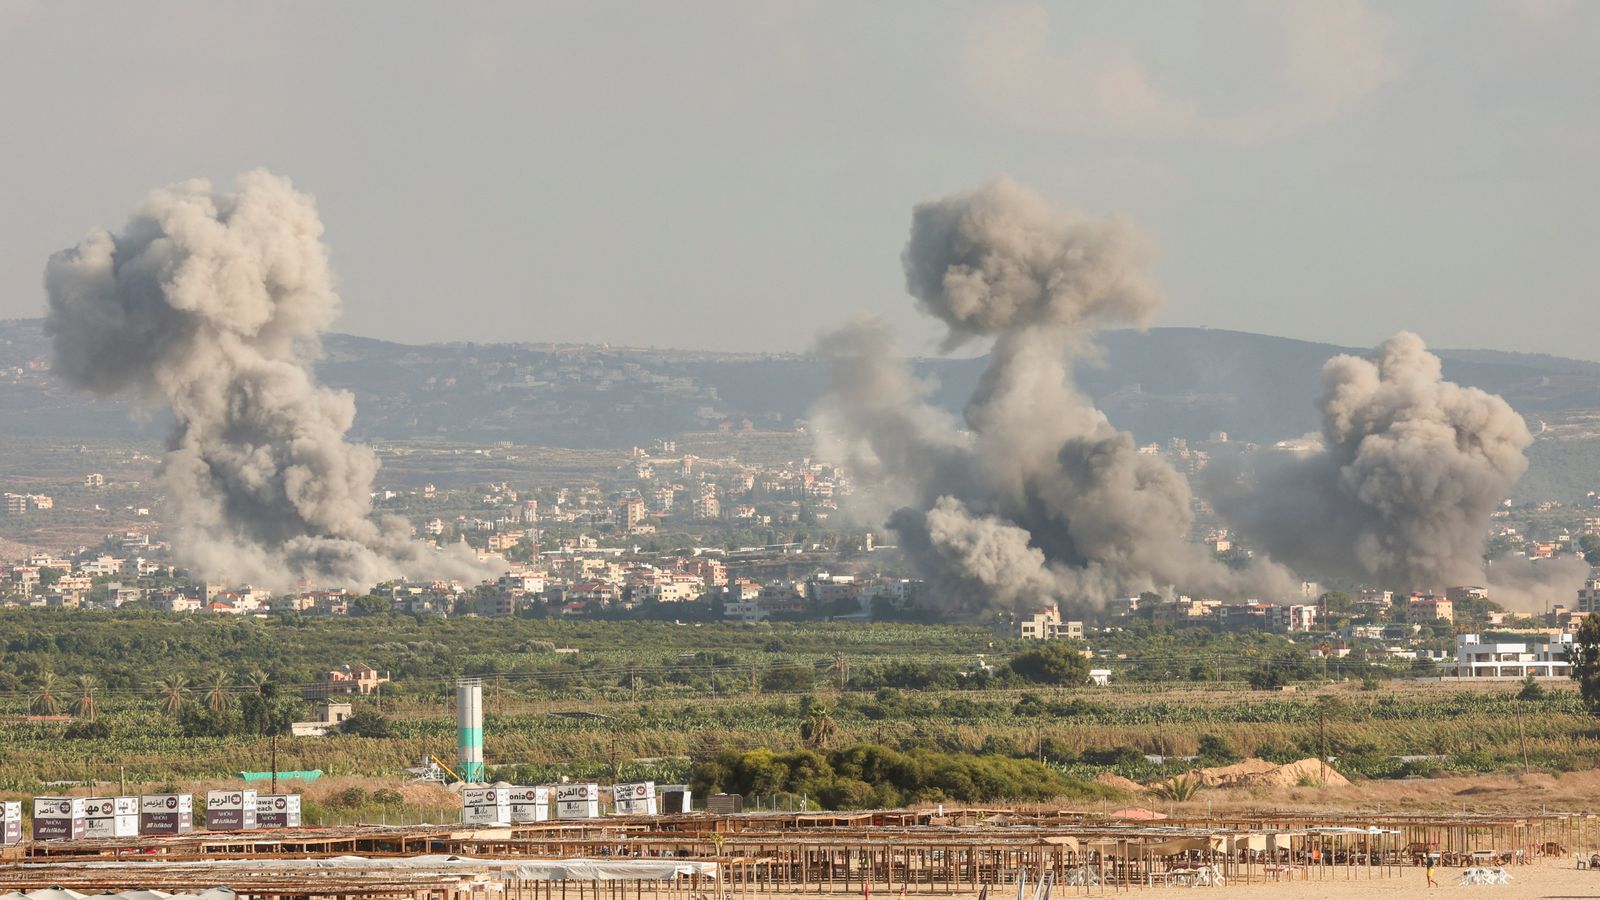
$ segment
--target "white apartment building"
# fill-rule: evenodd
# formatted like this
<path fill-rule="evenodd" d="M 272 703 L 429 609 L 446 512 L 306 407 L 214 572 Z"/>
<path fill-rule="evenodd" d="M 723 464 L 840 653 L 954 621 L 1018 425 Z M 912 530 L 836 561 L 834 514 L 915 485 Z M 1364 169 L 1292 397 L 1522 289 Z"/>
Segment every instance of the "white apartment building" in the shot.
<path fill-rule="evenodd" d="M 1456 637 L 1457 661 L 1457 676 L 1464 678 L 1500 677 L 1510 678 L 1539 677 L 1569 677 L 1571 669 L 1567 656 L 1573 645 L 1573 636 L 1569 633 L 1542 635 L 1531 647 L 1524 643 L 1485 643 L 1478 634 L 1461 634 Z"/>

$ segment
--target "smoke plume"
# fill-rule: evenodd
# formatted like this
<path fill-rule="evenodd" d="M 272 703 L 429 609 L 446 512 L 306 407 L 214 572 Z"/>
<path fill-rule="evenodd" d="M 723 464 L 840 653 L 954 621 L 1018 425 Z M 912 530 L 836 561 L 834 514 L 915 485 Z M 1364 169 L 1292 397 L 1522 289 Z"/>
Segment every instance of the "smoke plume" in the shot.
<path fill-rule="evenodd" d="M 177 421 L 160 472 L 169 505 L 166 519 L 176 556 L 197 574 L 280 589 L 305 581 L 363 587 L 394 577 L 477 577 L 476 562 L 414 542 L 404 519 L 372 517 L 370 491 L 378 463 L 370 449 L 344 441 L 356 413 L 352 395 L 317 385 L 310 364 L 320 351 L 318 334 L 336 318 L 338 304 L 314 201 L 271 173 L 254 171 L 240 177 L 236 194 L 218 192 L 201 179 L 152 192 L 120 233 L 93 232 L 74 248 L 54 254 L 45 278 L 49 304 L 47 329 L 54 339 L 54 371 L 68 383 L 101 394 L 131 391 L 145 404 L 167 404 Z"/>
<path fill-rule="evenodd" d="M 1245 537 L 1302 574 L 1343 577 L 1411 590 L 1485 583 L 1484 550 L 1489 516 L 1529 466 L 1524 451 L 1533 441 L 1523 420 L 1501 397 L 1444 380 L 1440 361 L 1414 333 L 1402 332 L 1384 342 L 1367 359 L 1343 354 L 1325 363 L 1322 376 L 1320 449 L 1305 453 L 1269 452 L 1258 461 L 1253 488 L 1238 482 L 1221 486 L 1213 498 L 1220 513 Z M 1503 565 L 1507 597 L 1524 594 L 1541 580 L 1520 566 Z M 1556 565 L 1539 568 L 1563 583 L 1572 579 L 1573 567 Z"/>
<path fill-rule="evenodd" d="M 1235 594 L 1290 591 L 1286 573 L 1265 567 L 1233 573 L 1189 540 L 1191 494 L 1185 479 L 1161 458 L 1138 453 L 1131 436 L 1116 429 L 1072 383 L 1072 359 L 1092 348 L 1092 335 L 1106 326 L 1146 326 L 1163 305 L 1164 296 L 1150 274 L 1151 244 L 1124 220 L 1095 220 L 1058 212 L 1030 190 L 1003 178 L 974 192 L 916 206 L 903 262 L 909 291 L 922 309 L 947 325 L 946 350 L 978 338 L 994 338 L 988 366 L 959 423 L 928 405 L 927 392 L 897 356 L 887 326 L 871 319 L 823 337 L 819 351 L 829 366 L 830 384 L 817 409 L 825 453 L 853 468 L 909 557 L 947 609 L 956 614 L 1034 608 L 1051 601 L 1082 605 L 1152 589 Z"/>

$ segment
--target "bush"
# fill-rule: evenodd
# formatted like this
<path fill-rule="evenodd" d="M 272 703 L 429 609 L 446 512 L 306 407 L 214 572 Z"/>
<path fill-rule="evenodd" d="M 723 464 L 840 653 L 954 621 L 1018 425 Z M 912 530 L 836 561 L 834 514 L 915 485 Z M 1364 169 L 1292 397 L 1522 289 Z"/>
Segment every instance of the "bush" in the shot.
<path fill-rule="evenodd" d="M 861 744 L 824 754 L 813 749 L 777 753 L 764 749 L 745 752 L 729 751 L 695 766 L 690 777 L 696 791 L 707 793 L 725 792 L 763 796 L 788 794 L 815 797 L 830 808 L 847 809 L 895 806 L 910 800 L 930 802 L 976 802 L 990 800 L 1043 800 L 1064 795 L 1075 789 L 1060 774 L 1034 761 L 927 750 L 903 752 L 876 744 Z"/>
<path fill-rule="evenodd" d="M 784 662 L 771 667 L 761 678 L 761 687 L 764 692 L 794 692 L 810 690 L 814 687 L 815 673 L 812 667 L 796 662 Z"/>
<path fill-rule="evenodd" d="M 63 734 L 65 740 L 91 740 L 104 739 L 110 736 L 110 729 L 103 721 L 77 720 L 67 726 Z"/>
<path fill-rule="evenodd" d="M 367 738 L 387 738 L 393 736 L 389 719 L 376 711 L 369 709 L 362 709 L 355 712 L 341 723 L 338 733 Z"/>
<path fill-rule="evenodd" d="M 398 791 L 388 788 L 382 788 L 373 792 L 370 797 L 370 802 L 377 805 L 391 807 L 404 805 L 404 798 Z"/>
<path fill-rule="evenodd" d="M 1074 645 L 1060 641 L 1051 641 L 1022 652 L 1011 658 L 1009 667 L 1018 675 L 1028 682 L 1061 686 L 1068 685 L 1081 685 L 1087 681 L 1091 664 Z"/>
<path fill-rule="evenodd" d="M 356 809 L 366 805 L 369 801 L 369 793 L 360 787 L 352 786 L 337 793 L 329 799 L 328 804 L 332 808 Z"/>
<path fill-rule="evenodd" d="M 1198 755 L 1201 761 L 1210 765 L 1229 764 L 1236 763 L 1244 757 L 1237 748 L 1225 738 L 1212 734 L 1206 734 L 1199 740 Z"/>

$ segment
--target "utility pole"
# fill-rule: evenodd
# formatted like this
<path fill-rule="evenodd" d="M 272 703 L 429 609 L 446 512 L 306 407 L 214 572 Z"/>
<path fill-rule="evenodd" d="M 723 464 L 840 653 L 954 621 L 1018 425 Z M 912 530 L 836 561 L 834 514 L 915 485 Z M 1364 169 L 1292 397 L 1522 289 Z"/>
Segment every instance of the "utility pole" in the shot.
<path fill-rule="evenodd" d="M 1321 781 L 1326 784 L 1327 749 L 1325 727 L 1325 710 L 1320 704 L 1318 708 L 1319 729 L 1320 763 L 1319 768 Z"/>
<path fill-rule="evenodd" d="M 278 734 L 274 732 L 271 739 L 271 793 L 276 794 L 278 791 Z"/>

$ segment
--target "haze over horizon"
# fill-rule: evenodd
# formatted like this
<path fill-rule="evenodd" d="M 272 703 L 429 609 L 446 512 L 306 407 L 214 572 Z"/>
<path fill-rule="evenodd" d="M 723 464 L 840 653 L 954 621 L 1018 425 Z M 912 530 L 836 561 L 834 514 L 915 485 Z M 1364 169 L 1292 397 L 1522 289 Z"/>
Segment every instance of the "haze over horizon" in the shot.
<path fill-rule="evenodd" d="M 858 311 L 884 316 L 916 355 L 932 354 L 940 332 L 908 305 L 898 258 L 912 204 L 1008 172 L 1061 205 L 1133 218 L 1161 248 L 1154 272 L 1171 298 L 1162 325 L 1215 327 L 1365 347 L 1408 327 L 1438 347 L 1479 347 L 1593 358 L 1595 260 L 1583 237 L 1597 210 L 1600 7 L 1552 0 L 1384 7 L 1356 2 L 1263 6 L 1247 3 L 1151 7 L 1090 3 L 949 8 L 789 3 L 758 9 L 721 2 L 668 9 L 594 5 L 434 7 L 363 4 L 64 6 L 0 0 L 0 94 L 9 113 L 3 147 L 17 177 L 0 180 L 0 318 L 42 315 L 44 259 L 99 225 L 114 225 L 154 187 L 201 175 L 222 184 L 258 165 L 286 175 L 318 200 L 344 311 L 337 331 L 401 341 L 600 342 L 693 349 L 795 351 Z"/>

